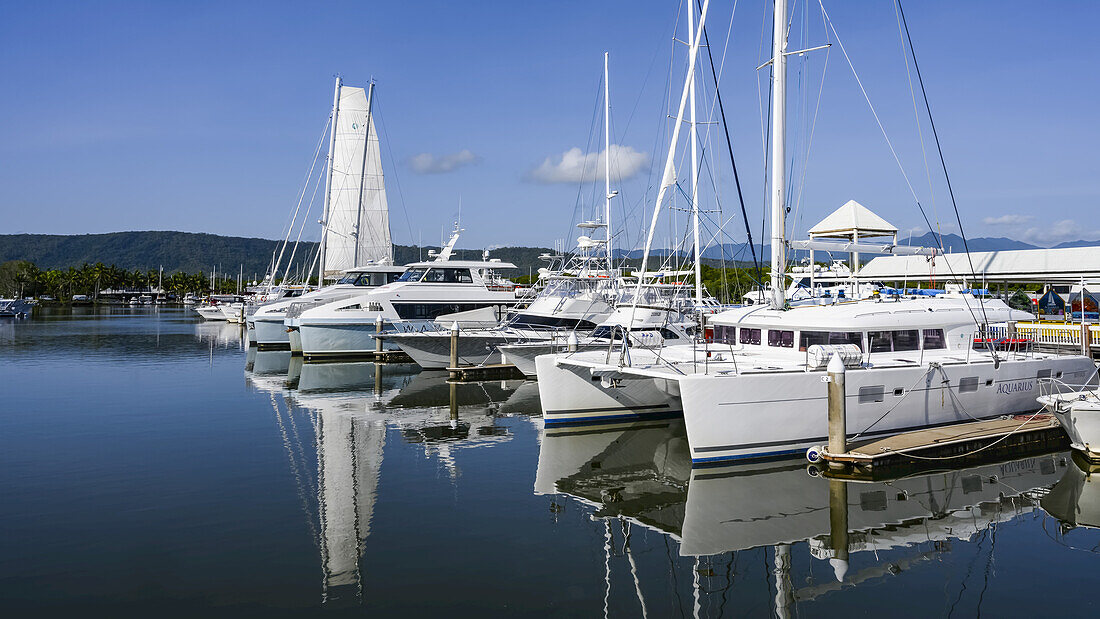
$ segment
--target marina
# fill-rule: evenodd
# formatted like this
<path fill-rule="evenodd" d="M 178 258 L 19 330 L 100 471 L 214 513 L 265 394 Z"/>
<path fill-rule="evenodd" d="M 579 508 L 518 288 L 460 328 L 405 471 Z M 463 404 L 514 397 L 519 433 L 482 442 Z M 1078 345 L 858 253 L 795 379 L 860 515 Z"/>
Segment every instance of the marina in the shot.
<path fill-rule="evenodd" d="M 694 616 L 832 614 L 870 605 L 888 605 L 915 589 L 940 592 L 914 597 L 901 615 L 1047 614 L 1090 604 L 1089 581 L 1100 520 L 1088 466 L 1063 447 L 1037 455 L 921 473 L 893 482 L 836 482 L 809 475 L 805 459 L 693 469 L 681 420 L 543 429 L 536 383 L 517 381 L 449 385 L 445 373 L 420 371 L 414 365 L 361 362 L 304 363 L 287 352 L 249 350 L 239 325 L 198 322 L 183 309 L 84 309 L 44 311 L 13 329 L 0 324 L 2 402 L 23 414 L 2 416 L 5 474 L 0 591 L 8 610 L 106 608 L 134 613 L 168 604 L 184 613 L 272 614 L 436 612 L 553 615 L 676 615 Z M 158 394 L 156 413 L 133 401 L 135 383 Z M 845 546 L 834 524 L 847 519 Z M 1047 592 L 1041 600 L 1020 590 Z"/>
<path fill-rule="evenodd" d="M 13 38 L 0 41 L 26 75 L 54 75 L 53 57 L 89 58 L 79 75 L 63 67 L 58 84 L 88 98 L 79 116 L 31 101 L 27 87 L 1 103 L 19 156 L 0 183 L 1 204 L 34 187 L 35 202 L 8 212 L 0 253 L 0 608 L 13 616 L 64 615 L 778 617 L 885 614 L 916 617 L 1087 614 L 1100 539 L 1100 363 L 1100 231 L 1092 225 L 1091 118 L 1094 91 L 1079 60 L 1089 18 L 1053 22 L 1042 8 L 888 3 L 688 1 L 593 5 L 577 24 L 570 6 L 330 6 L 210 7 L 195 21 L 153 5 L 130 14 L 75 5 L 47 20 L 36 6 L 12 7 Z M 138 50 L 106 55 L 99 40 L 124 41 Z"/>

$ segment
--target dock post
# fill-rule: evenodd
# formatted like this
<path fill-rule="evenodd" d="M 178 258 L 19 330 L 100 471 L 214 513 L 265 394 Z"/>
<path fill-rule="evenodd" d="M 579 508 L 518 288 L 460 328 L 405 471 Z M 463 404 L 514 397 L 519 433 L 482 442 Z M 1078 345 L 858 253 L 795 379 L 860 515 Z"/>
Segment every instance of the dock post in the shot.
<path fill-rule="evenodd" d="M 380 336 L 383 330 L 383 319 L 380 314 L 376 317 L 375 326 L 375 353 L 376 357 L 380 357 L 383 350 L 383 343 L 379 336 Z"/>
<path fill-rule="evenodd" d="M 846 413 L 845 366 L 838 353 L 834 353 L 831 357 L 827 366 L 828 378 L 828 453 L 834 455 L 847 453 L 846 434 Z M 830 467 L 839 468 L 843 465 L 830 462 Z"/>
<path fill-rule="evenodd" d="M 578 349 L 579 342 L 575 331 L 571 331 L 568 337 L 567 342 L 567 349 L 569 353 L 576 352 Z"/>
<path fill-rule="evenodd" d="M 459 367 L 458 361 L 459 359 L 458 349 L 459 339 L 459 327 L 456 320 L 451 324 L 450 333 L 450 365 L 451 369 Z"/>
<path fill-rule="evenodd" d="M 452 427 L 455 427 L 455 423 L 458 419 L 457 385 L 455 382 L 449 382 L 449 389 L 450 419 L 452 423 Z"/>
<path fill-rule="evenodd" d="M 835 554 L 830 563 L 834 570 L 834 574 L 838 582 L 842 582 L 849 566 L 848 511 L 848 489 L 847 482 L 837 479 L 829 479 L 830 511 L 830 542 Z"/>
<path fill-rule="evenodd" d="M 1091 356 L 1091 348 L 1089 324 L 1082 319 L 1080 336 L 1081 342 L 1081 354 L 1084 356 Z M 1083 302 L 1082 303 L 1082 314 L 1084 313 Z"/>

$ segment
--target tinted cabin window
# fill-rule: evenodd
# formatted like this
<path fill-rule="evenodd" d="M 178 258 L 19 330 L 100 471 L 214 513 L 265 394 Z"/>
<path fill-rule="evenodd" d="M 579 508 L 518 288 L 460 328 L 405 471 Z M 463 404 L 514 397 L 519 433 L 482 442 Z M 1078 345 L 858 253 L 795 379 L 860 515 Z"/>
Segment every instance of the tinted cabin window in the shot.
<path fill-rule="evenodd" d="M 755 328 L 740 328 L 739 341 L 742 344 L 748 344 L 759 345 L 761 342 L 761 329 Z"/>
<path fill-rule="evenodd" d="M 851 344 L 863 349 L 861 332 L 832 332 L 810 331 L 801 331 L 799 338 L 799 350 L 804 351 L 810 346 L 815 345 L 836 345 Z"/>
<path fill-rule="evenodd" d="M 962 393 L 977 391 L 978 387 L 979 379 L 978 377 L 966 377 L 959 380 L 959 392 Z"/>
<path fill-rule="evenodd" d="M 714 329 L 714 339 L 715 343 L 732 344 L 736 343 L 736 328 L 731 326 L 717 325 Z"/>
<path fill-rule="evenodd" d="M 924 349 L 928 350 L 937 349 L 946 349 L 946 344 L 944 334 L 942 329 L 926 329 L 923 331 L 924 339 Z"/>
<path fill-rule="evenodd" d="M 793 346 L 794 335 L 793 331 L 769 329 L 768 342 L 769 346 L 778 347 L 785 347 L 789 348 Z"/>
<path fill-rule="evenodd" d="M 915 330 L 892 331 L 893 347 L 894 352 L 919 350 L 920 345 L 918 331 Z"/>
<path fill-rule="evenodd" d="M 883 352 L 892 352 L 892 339 L 891 332 L 887 331 L 870 331 L 868 334 L 868 344 L 870 352 L 874 353 Z"/>
<path fill-rule="evenodd" d="M 824 345 L 829 343 L 829 333 L 820 331 L 801 331 L 799 335 L 799 351 L 805 351 L 809 347 L 815 345 Z"/>
<path fill-rule="evenodd" d="M 445 268 L 433 268 L 428 272 L 423 281 L 433 283 L 472 283 L 472 278 L 469 269 Z"/>
<path fill-rule="evenodd" d="M 844 344 L 849 344 L 854 345 L 863 350 L 862 333 L 860 332 L 829 332 L 829 344 L 837 345 Z"/>
<path fill-rule="evenodd" d="M 428 270 L 421 268 L 414 269 L 408 269 L 395 281 L 406 282 L 419 282 L 426 272 Z"/>

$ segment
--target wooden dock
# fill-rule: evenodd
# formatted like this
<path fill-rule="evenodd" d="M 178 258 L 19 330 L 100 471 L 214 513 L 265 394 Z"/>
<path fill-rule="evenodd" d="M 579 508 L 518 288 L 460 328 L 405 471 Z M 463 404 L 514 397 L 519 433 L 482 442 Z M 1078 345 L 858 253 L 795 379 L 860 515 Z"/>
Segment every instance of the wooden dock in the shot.
<path fill-rule="evenodd" d="M 460 382 L 494 380 L 521 380 L 526 377 L 513 364 L 487 364 L 487 365 L 453 367 L 448 368 L 450 380 Z"/>
<path fill-rule="evenodd" d="M 826 464 L 821 473 L 828 477 L 849 479 L 876 480 L 929 469 L 956 468 L 1011 458 L 1017 458 L 1070 448 L 1068 437 L 1053 415 L 1044 413 L 1036 415 L 1026 414 L 920 430 L 849 445 L 847 454 L 821 454 Z"/>

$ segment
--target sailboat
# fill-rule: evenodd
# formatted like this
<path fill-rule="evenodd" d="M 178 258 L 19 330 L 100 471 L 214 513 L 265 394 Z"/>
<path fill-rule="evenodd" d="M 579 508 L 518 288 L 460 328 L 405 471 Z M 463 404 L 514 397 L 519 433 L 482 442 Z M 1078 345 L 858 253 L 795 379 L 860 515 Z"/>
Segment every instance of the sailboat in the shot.
<path fill-rule="evenodd" d="M 375 91 L 373 82 L 366 88 L 345 86 L 338 76 L 336 83 L 331 119 L 324 213 L 322 218 L 317 273 L 320 289 L 292 298 L 279 299 L 256 308 L 247 317 L 248 327 L 254 330 L 256 344 L 262 348 L 290 348 L 290 341 L 285 322 L 288 310 L 295 302 L 305 307 L 346 298 L 394 281 L 405 271 L 403 267 L 394 266 L 387 202 L 378 136 L 372 113 Z M 334 282 L 325 287 L 324 281 Z"/>
<path fill-rule="evenodd" d="M 1030 314 L 1010 309 L 1002 300 L 980 300 L 958 288 L 934 298 L 864 300 L 834 305 L 789 307 L 785 298 L 786 229 L 786 118 L 787 0 L 776 0 L 774 12 L 770 198 L 772 225 L 770 302 L 724 311 L 708 321 L 715 331 L 714 341 L 606 357 L 598 352 L 537 358 L 540 389 L 548 423 L 683 414 L 694 465 L 741 459 L 764 459 L 798 455 L 826 440 L 826 364 L 835 356 L 845 363 L 847 378 L 847 429 L 851 438 L 868 438 L 1034 410 L 1038 380 L 1052 377 L 1075 385 L 1096 380 L 1092 359 L 1022 351 L 997 351 L 982 343 L 986 325 L 1033 318 Z M 700 33 L 709 2 L 703 3 Z M 904 248 L 888 247 L 885 252 L 902 253 Z"/>

